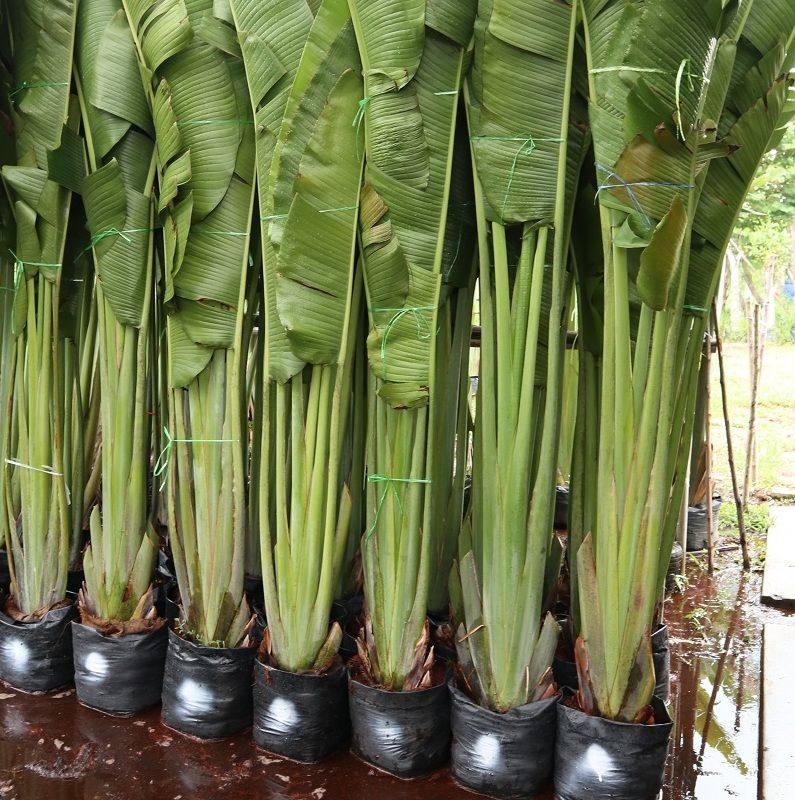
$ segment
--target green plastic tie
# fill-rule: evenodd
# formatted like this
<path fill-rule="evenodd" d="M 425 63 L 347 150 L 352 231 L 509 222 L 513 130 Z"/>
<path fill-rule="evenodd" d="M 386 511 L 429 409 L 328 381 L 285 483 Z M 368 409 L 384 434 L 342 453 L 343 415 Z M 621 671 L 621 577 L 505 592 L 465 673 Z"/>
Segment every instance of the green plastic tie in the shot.
<path fill-rule="evenodd" d="M 344 207 L 337 207 L 318 210 L 317 213 L 324 214 L 341 212 L 354 211 L 358 211 L 358 206 L 346 206 Z M 260 221 L 270 221 L 289 218 L 288 212 L 283 214 L 274 214 L 260 217 Z"/>
<path fill-rule="evenodd" d="M 24 265 L 40 268 L 47 268 L 60 269 L 63 265 L 59 263 L 40 262 L 26 261 L 18 257 L 15 252 L 9 249 L 9 253 L 14 257 L 14 286 L 13 291 L 15 295 L 18 293 L 24 274 Z"/>
<path fill-rule="evenodd" d="M 518 136 L 473 136 L 471 140 L 492 141 L 512 141 L 521 143 L 515 154 L 509 173 L 508 180 L 501 210 L 501 217 L 504 219 L 508 200 L 517 168 L 519 158 L 523 155 L 530 155 L 537 149 L 538 143 L 544 142 L 559 143 L 563 143 L 567 140 L 559 137 L 551 138 L 535 138 L 531 135 L 526 137 Z"/>
<path fill-rule="evenodd" d="M 156 230 L 155 228 L 118 229 L 113 227 L 95 233 L 91 237 L 90 244 L 85 248 L 84 252 L 90 250 L 102 241 L 113 236 L 118 236 L 122 238 L 127 242 L 131 242 L 130 235 L 133 234 L 149 232 Z"/>
<path fill-rule="evenodd" d="M 48 466 L 44 465 L 37 467 L 21 462 L 15 459 L 5 459 L 5 463 L 16 467 L 38 472 L 55 477 L 63 477 L 63 473 L 55 471 L 54 469 Z"/>
<path fill-rule="evenodd" d="M 683 305 L 683 311 L 688 311 L 697 315 L 706 314 L 708 309 L 701 307 L 690 305 Z"/>
<path fill-rule="evenodd" d="M 384 488 L 376 508 L 376 512 L 371 526 L 366 533 L 365 540 L 368 541 L 375 531 L 380 514 L 390 488 L 394 494 L 402 514 L 403 510 L 402 501 L 394 485 L 396 483 L 429 485 L 433 482 L 429 479 L 407 478 L 400 478 L 377 474 L 372 475 L 368 475 L 367 480 L 368 484 L 383 484 Z"/>
<path fill-rule="evenodd" d="M 356 128 L 357 158 L 360 156 L 359 143 L 361 125 L 365 118 L 366 109 L 371 99 L 369 96 L 364 96 L 358 103 L 358 107 L 352 123 L 352 127 Z"/>
<path fill-rule="evenodd" d="M 191 233 L 202 235 L 230 236 L 235 237 L 245 237 L 250 236 L 248 232 L 225 230 L 216 230 L 198 227 L 192 229 Z"/>
<path fill-rule="evenodd" d="M 177 126 L 180 127 L 186 126 L 217 125 L 253 125 L 255 120 L 247 119 L 211 119 L 202 119 L 177 121 Z"/>
<path fill-rule="evenodd" d="M 9 94 L 9 98 L 13 98 L 18 94 L 29 89 L 37 89 L 61 86 L 69 86 L 69 81 L 41 81 L 31 83 L 23 82 L 10 93 Z"/>
<path fill-rule="evenodd" d="M 181 439 L 172 437 L 167 427 L 164 426 L 163 431 L 166 442 L 165 446 L 159 455 L 154 467 L 153 473 L 153 477 L 158 477 L 163 476 L 163 481 L 160 487 L 160 492 L 164 488 L 172 450 L 175 444 L 189 443 L 200 444 L 237 443 L 239 439 L 197 439 L 189 438 Z"/>
<path fill-rule="evenodd" d="M 408 306 L 406 307 L 373 307 L 368 310 L 373 313 L 382 313 L 393 312 L 393 315 L 387 323 L 384 328 L 380 350 L 380 356 L 384 369 L 382 377 L 386 379 L 386 353 L 387 341 L 394 327 L 403 316 L 410 314 L 414 316 L 417 328 L 418 339 L 425 341 L 431 338 L 431 331 L 426 318 L 419 312 L 435 311 L 438 306 Z"/>
<path fill-rule="evenodd" d="M 600 193 L 605 190 L 616 189 L 624 189 L 627 193 L 634 208 L 643 218 L 648 228 L 652 227 L 652 222 L 646 213 L 632 187 L 655 187 L 688 190 L 696 188 L 692 184 L 652 181 L 626 181 L 613 170 L 601 164 L 595 163 L 596 169 L 606 174 L 605 182 L 599 184 L 596 193 L 594 202 L 598 201 Z"/>
<path fill-rule="evenodd" d="M 459 94 L 459 90 L 458 89 L 454 90 L 450 90 L 446 91 L 434 92 L 434 96 L 454 96 Z"/>

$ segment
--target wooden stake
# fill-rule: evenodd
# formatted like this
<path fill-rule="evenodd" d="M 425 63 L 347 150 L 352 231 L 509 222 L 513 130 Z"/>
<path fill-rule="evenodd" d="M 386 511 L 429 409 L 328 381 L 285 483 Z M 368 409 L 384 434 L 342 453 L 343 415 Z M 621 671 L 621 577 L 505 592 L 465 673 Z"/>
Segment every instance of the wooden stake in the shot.
<path fill-rule="evenodd" d="M 719 366 L 719 372 L 724 420 L 726 433 L 728 459 L 736 508 L 743 562 L 743 569 L 750 570 L 750 560 L 748 554 L 746 532 L 744 520 L 744 511 L 738 487 L 736 467 L 734 460 L 725 376 L 725 371 L 723 358 L 722 343 L 714 302 L 712 308 L 712 318 L 714 333 L 716 341 Z"/>
<path fill-rule="evenodd" d="M 709 324 L 704 356 L 707 379 L 705 385 L 705 431 L 704 436 L 705 458 L 706 503 L 707 541 L 708 571 L 712 575 L 714 571 L 714 550 L 715 544 L 713 534 L 713 507 L 712 474 L 711 470 L 712 462 L 711 433 L 710 429 L 711 423 L 710 403 L 711 399 L 711 364 L 712 336 Z"/>

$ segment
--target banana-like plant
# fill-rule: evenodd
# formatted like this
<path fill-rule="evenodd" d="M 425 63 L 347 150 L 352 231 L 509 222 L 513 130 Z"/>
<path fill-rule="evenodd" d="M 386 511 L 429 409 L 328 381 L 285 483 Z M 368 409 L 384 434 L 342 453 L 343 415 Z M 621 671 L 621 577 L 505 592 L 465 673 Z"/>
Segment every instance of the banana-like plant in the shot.
<path fill-rule="evenodd" d="M 163 227 L 164 252 L 162 299 L 166 310 L 167 422 L 156 477 L 166 485 L 170 540 L 181 594 L 183 633 L 205 645 L 236 646 L 246 639 L 250 614 L 243 588 L 246 515 L 246 357 L 249 345 L 243 338 L 248 282 L 249 244 L 254 193 L 254 126 L 247 97 L 245 76 L 228 3 L 209 0 L 158 2 L 154 0 L 123 0 L 154 122 L 160 215 Z"/>
<path fill-rule="evenodd" d="M 74 505 L 79 503 L 82 515 L 82 487 L 69 486 L 71 473 L 67 474 L 72 419 L 65 415 L 74 390 L 74 343 L 64 339 L 62 310 L 76 286 L 69 265 L 64 263 L 72 191 L 82 177 L 83 163 L 75 109 L 70 90 L 77 3 L 72 0 L 26 0 L 7 6 L 5 15 L 14 66 L 11 114 L 15 132 L 15 163 L 2 167 L 3 180 L 11 202 L 18 237 L 13 256 L 13 301 L 10 308 L 12 342 L 2 368 L 9 381 L 5 389 L 3 422 L 2 505 L 13 598 L 24 619 L 40 615 L 65 598 Z"/>
<path fill-rule="evenodd" d="M 438 447 L 445 408 L 441 391 L 444 383 L 456 383 L 444 375 L 449 365 L 451 335 L 457 309 L 443 307 L 456 298 L 442 286 L 455 252 L 446 246 L 457 113 L 475 4 L 408 0 L 349 1 L 363 67 L 364 95 L 354 124 L 367 159 L 360 214 L 360 238 L 369 322 L 369 401 L 366 451 L 367 515 L 362 551 L 367 618 L 360 653 L 363 666 L 375 682 L 391 690 L 412 689 L 429 681 L 428 639 L 424 630 L 429 591 L 431 565 L 442 515 L 434 501 L 434 486 L 439 486 L 443 505 L 447 506 L 450 475 L 442 473 L 451 460 Z M 443 450 L 454 447 L 454 425 Z M 468 327 L 470 316 L 463 303 L 461 311 Z"/>
<path fill-rule="evenodd" d="M 357 218 L 363 156 L 352 125 L 363 91 L 355 36 L 346 0 L 322 0 L 315 13 L 306 1 L 267 3 L 231 0 L 247 70 L 254 118 L 277 121 L 257 131 L 257 154 L 265 291 L 263 335 L 262 434 L 257 468 L 260 544 L 270 654 L 276 665 L 293 673 L 323 668 L 336 653 L 342 636 L 338 624 L 329 629 L 329 618 L 347 544 L 354 502 L 350 476 L 345 470 L 353 426 L 351 411 L 356 340 L 360 318 L 361 278 L 355 268 Z M 258 79 L 265 71 L 279 69 L 279 83 L 261 84 Z M 287 36 L 282 29 L 286 6 L 292 10 L 294 23 Z"/>
<path fill-rule="evenodd" d="M 475 26 L 474 61 L 467 85 L 467 109 L 474 167 L 480 270 L 481 361 L 475 427 L 471 516 L 461 538 L 460 558 L 451 577 L 451 593 L 456 597 L 459 653 L 463 678 L 480 704 L 501 712 L 547 696 L 554 690 L 550 667 L 560 631 L 552 615 L 544 613 L 547 583 L 557 572 L 561 554 L 553 530 L 567 297 L 571 293 L 567 269 L 574 194 L 586 141 L 582 124 L 572 122 L 585 115 L 571 103 L 578 4 L 499 0 L 479 6 Z"/>
<path fill-rule="evenodd" d="M 79 5 L 76 72 L 90 172 L 81 189 L 95 259 L 103 442 L 101 506 L 94 507 L 90 520 L 91 542 L 84 554 L 85 589 L 81 596 L 83 616 L 140 625 L 140 620 L 152 614 L 151 596 L 147 599 L 159 543 L 149 520 L 148 482 L 152 420 L 148 410 L 150 386 L 154 222 L 152 197 L 155 174 L 153 126 L 136 59 L 135 48 L 121 0 L 85 0 Z"/>
<path fill-rule="evenodd" d="M 580 636 L 576 647 L 580 684 L 580 706 L 588 712 L 623 721 L 645 721 L 654 686 L 649 634 L 675 530 L 671 522 L 681 501 L 695 398 L 695 382 L 706 320 L 722 259 L 713 260 L 724 248 L 751 177 L 778 124 L 787 94 L 787 81 L 780 77 L 795 25 L 789 4 L 762 0 L 725 5 L 716 0 L 688 10 L 664 0 L 652 0 L 639 9 L 632 3 L 583 0 L 584 33 L 604 258 L 604 290 L 597 460 L 583 475 L 593 488 L 592 524 L 577 553 Z M 757 60 L 749 70 L 747 60 L 737 58 L 739 37 L 756 12 Z M 733 135 L 738 111 L 756 108 Z M 749 149 L 737 149 L 741 136 Z M 760 20 L 776 20 L 771 28 Z"/>

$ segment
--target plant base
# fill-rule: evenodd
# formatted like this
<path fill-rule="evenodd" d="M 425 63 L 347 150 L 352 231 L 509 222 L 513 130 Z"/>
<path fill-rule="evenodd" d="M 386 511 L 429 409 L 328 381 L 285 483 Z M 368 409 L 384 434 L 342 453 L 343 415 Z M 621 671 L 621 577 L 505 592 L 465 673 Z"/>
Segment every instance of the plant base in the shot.
<path fill-rule="evenodd" d="M 557 737 L 555 751 L 554 782 L 556 800 L 656 800 L 662 786 L 664 769 L 672 723 L 660 698 L 653 698 L 653 706 L 657 724 L 649 725 L 623 723 L 591 716 L 559 702 L 557 709 Z"/>
<path fill-rule="evenodd" d="M 252 675 L 255 648 L 221 648 L 200 646 L 179 637 L 173 630 L 169 631 L 162 696 L 162 720 L 165 725 L 179 732 L 202 739 L 216 739 L 228 737 L 252 725 Z"/>
<path fill-rule="evenodd" d="M 397 777 L 412 778 L 427 775 L 447 762 L 450 749 L 450 703 L 448 690 L 445 681 L 431 688 L 405 692 L 395 692 L 368 686 L 352 678 L 349 683 L 349 698 L 352 729 L 352 752 L 366 762 Z"/>
<path fill-rule="evenodd" d="M 540 791 L 552 773 L 554 756 L 558 698 L 531 703 L 500 714 L 475 704 L 450 681 L 452 733 L 451 772 L 456 781 L 466 787 L 495 798 L 521 798 L 532 797 Z"/>
<path fill-rule="evenodd" d="M 327 674 L 295 674 L 255 661 L 253 737 L 259 746 L 271 752 L 302 763 L 316 762 L 347 746 L 350 738 L 350 720 L 348 706 L 347 671 L 340 665 Z"/>
<path fill-rule="evenodd" d="M 94 628 L 75 621 L 71 625 L 74 650 L 76 696 L 82 705 L 113 716 L 124 717 L 130 716 L 160 702 L 169 630 L 164 626 L 149 633 L 138 633 L 121 636 L 105 636 Z"/>
<path fill-rule="evenodd" d="M 77 610 L 72 602 L 65 606 L 47 612 L 41 620 L 36 622 L 15 622 L 4 613 L 0 613 L 0 679 L 13 688 L 29 693 L 50 691 L 71 684 L 74 674 L 72 641 L 70 624 L 77 615 Z"/>

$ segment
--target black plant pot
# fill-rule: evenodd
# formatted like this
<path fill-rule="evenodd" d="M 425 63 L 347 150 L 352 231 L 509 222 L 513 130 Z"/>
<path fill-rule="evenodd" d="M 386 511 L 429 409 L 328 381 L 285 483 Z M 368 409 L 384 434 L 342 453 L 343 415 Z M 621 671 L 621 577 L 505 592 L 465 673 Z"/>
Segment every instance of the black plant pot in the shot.
<path fill-rule="evenodd" d="M 126 717 L 160 703 L 169 630 L 164 626 L 150 633 L 140 633 L 121 636 L 106 636 L 94 628 L 75 621 L 71 623 L 74 652 L 76 694 L 80 704 L 117 717 Z"/>
<path fill-rule="evenodd" d="M 232 735 L 252 725 L 252 676 L 255 648 L 223 648 L 200 646 L 179 637 L 173 630 L 169 631 L 162 696 L 162 720 L 165 725 L 179 732 L 202 739 L 217 739 Z"/>
<path fill-rule="evenodd" d="M 708 545 L 708 533 L 706 505 L 701 504 L 693 507 L 688 507 L 686 548 L 688 552 L 693 551 L 700 551 L 706 549 Z M 713 541 L 717 541 L 718 529 L 718 516 L 722 498 L 718 496 L 713 498 L 712 505 L 712 527 Z"/>
<path fill-rule="evenodd" d="M 552 773 L 557 719 L 557 698 L 531 703 L 501 714 L 476 705 L 450 681 L 449 688 L 451 699 L 452 745 L 451 754 L 451 773 L 455 780 L 467 788 L 498 798 L 527 798 L 538 794 Z"/>
<path fill-rule="evenodd" d="M 673 726 L 663 703 L 659 698 L 653 698 L 656 725 L 622 723 L 591 716 L 560 703 L 557 708 L 557 732 L 554 773 L 555 797 L 559 800 L 656 800 L 662 786 L 669 737 Z"/>
<path fill-rule="evenodd" d="M 352 752 L 366 762 L 384 771 L 401 778 L 413 778 L 427 775 L 447 762 L 450 749 L 450 703 L 448 690 L 445 681 L 431 688 L 405 692 L 395 692 L 368 686 L 352 678 L 349 683 L 349 698 L 352 729 Z"/>
<path fill-rule="evenodd" d="M 29 693 L 50 691 L 71 684 L 74 674 L 72 641 L 70 623 L 78 615 L 74 603 L 50 611 L 38 622 L 17 623 L 0 611 L 0 679 L 15 689 Z"/>
<path fill-rule="evenodd" d="M 347 671 L 341 664 L 327 674 L 299 674 L 283 671 L 256 660 L 255 667 L 253 736 L 256 743 L 270 752 L 304 763 L 314 763 L 347 746 L 350 739 L 350 719 L 348 705 Z"/>
<path fill-rule="evenodd" d="M 667 626 L 661 625 L 651 637 L 652 656 L 655 672 L 655 688 L 654 695 L 667 704 L 670 692 L 670 660 L 669 639 Z"/>

